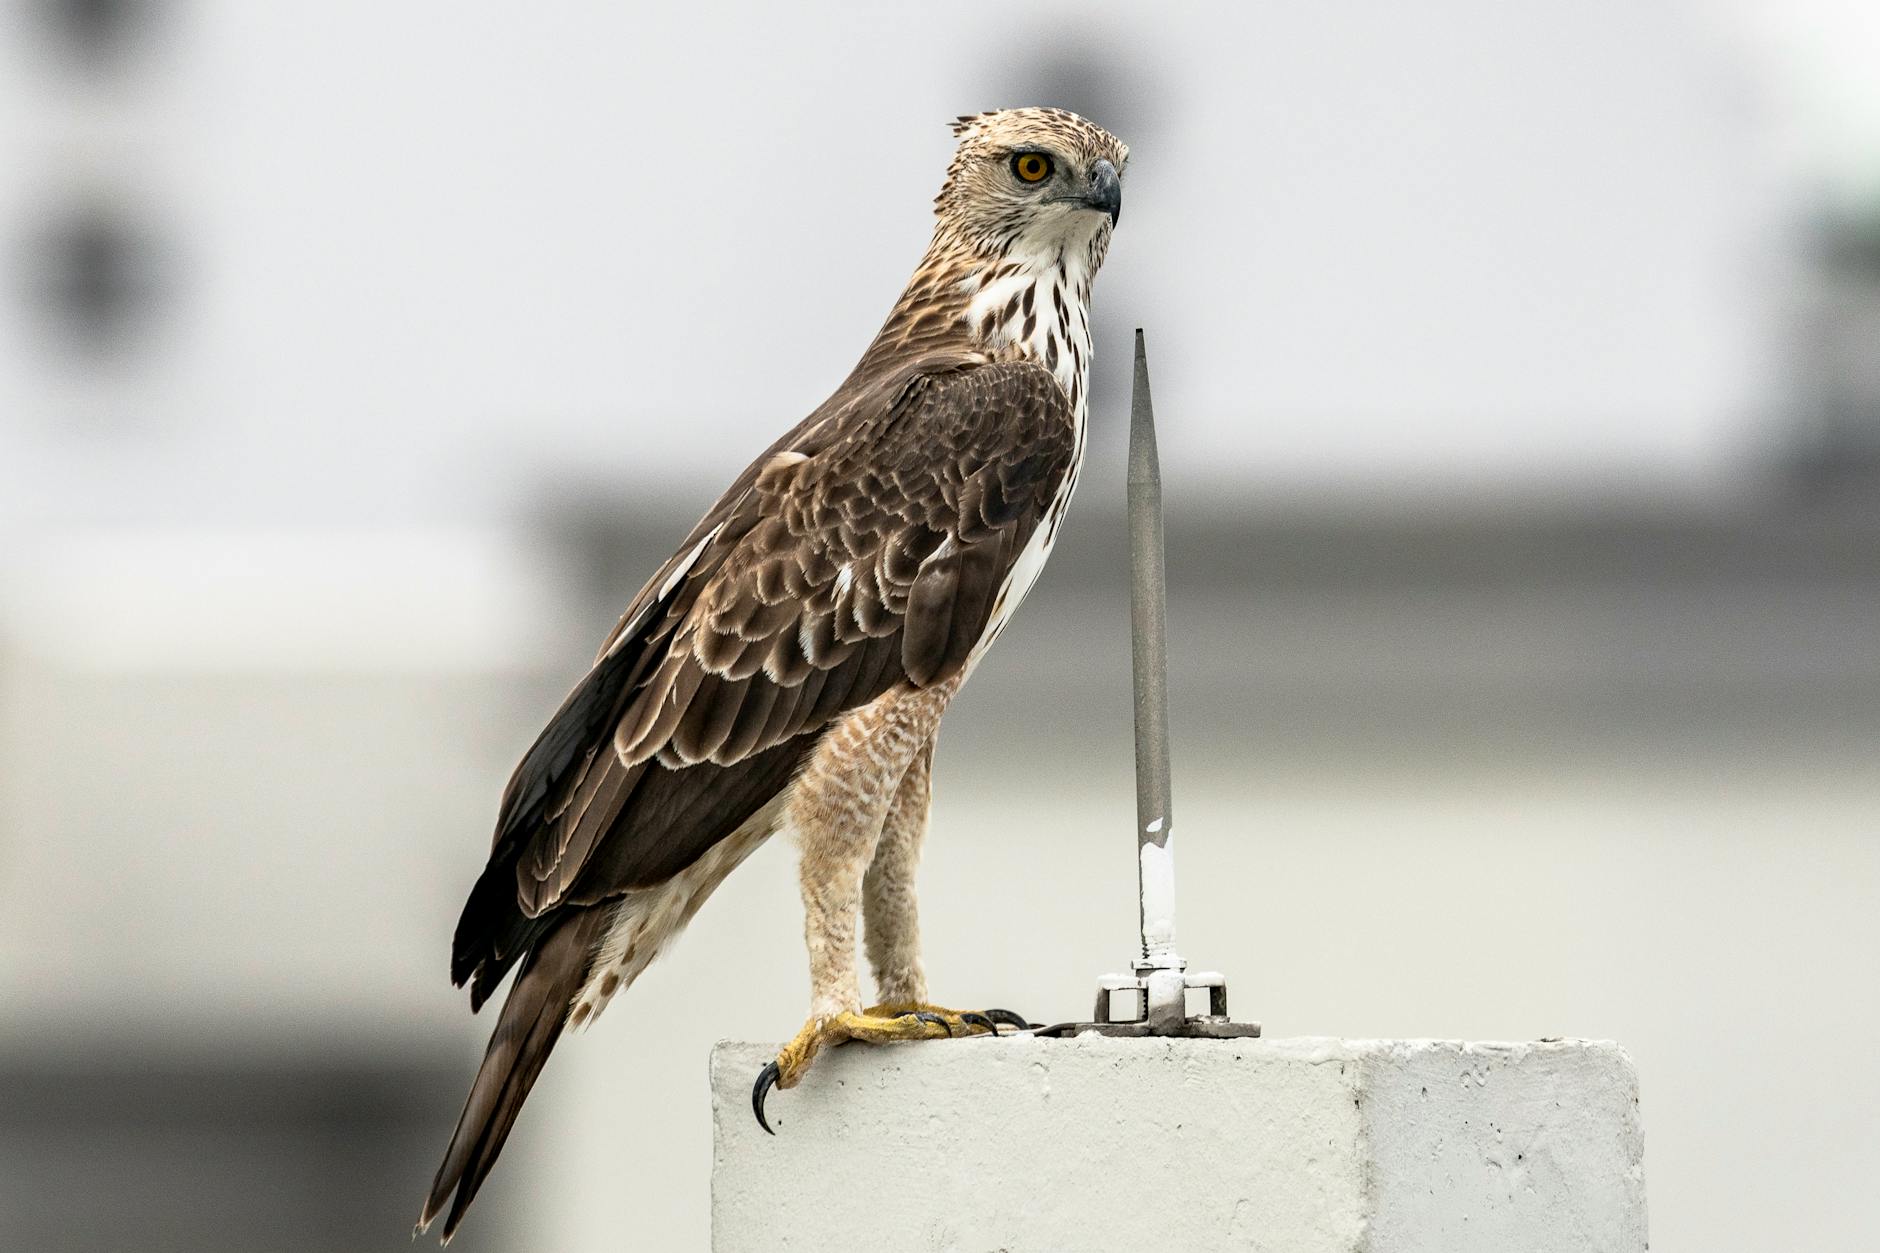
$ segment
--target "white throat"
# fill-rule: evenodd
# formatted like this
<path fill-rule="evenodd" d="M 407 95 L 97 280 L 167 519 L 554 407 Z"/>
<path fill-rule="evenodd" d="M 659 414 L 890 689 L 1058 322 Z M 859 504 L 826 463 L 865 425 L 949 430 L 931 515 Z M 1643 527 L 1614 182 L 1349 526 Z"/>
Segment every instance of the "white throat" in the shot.
<path fill-rule="evenodd" d="M 1033 360 L 1052 372 L 1072 403 L 1081 437 L 1088 397 L 1088 373 L 1091 354 L 1089 303 L 1093 270 L 1087 243 L 1056 240 L 1030 251 L 1015 249 L 985 270 L 965 280 L 973 292 L 965 315 L 974 335 L 995 358 Z"/>
<path fill-rule="evenodd" d="M 1046 514 L 1018 556 L 996 598 L 987 628 L 969 658 L 968 673 L 991 645 L 1041 572 L 1077 483 L 1086 446 L 1089 362 L 1091 358 L 1088 299 L 1095 267 L 1088 240 L 1061 243 L 1034 252 L 1014 251 L 964 282 L 971 295 L 966 316 L 975 337 L 995 360 L 1033 360 L 1051 370 L 1071 402 L 1074 426 L 1074 456 Z"/>

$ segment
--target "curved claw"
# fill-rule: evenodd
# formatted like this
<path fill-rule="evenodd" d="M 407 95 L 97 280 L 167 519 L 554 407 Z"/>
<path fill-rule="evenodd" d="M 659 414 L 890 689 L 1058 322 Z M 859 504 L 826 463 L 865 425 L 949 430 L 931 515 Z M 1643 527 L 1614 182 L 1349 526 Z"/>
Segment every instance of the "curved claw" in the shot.
<path fill-rule="evenodd" d="M 754 1113 L 759 1124 L 766 1132 L 774 1136 L 776 1134 L 766 1120 L 765 1103 L 767 1094 L 776 1084 L 780 1077 L 780 1070 L 777 1062 L 773 1059 L 760 1073 L 753 1088 L 752 1101 Z"/>
<path fill-rule="evenodd" d="M 963 1023 L 981 1027 L 991 1036 L 997 1036 L 998 1032 L 997 1027 L 991 1018 L 985 1014 L 974 1012 L 962 1012 L 959 1016 Z"/>
<path fill-rule="evenodd" d="M 984 1016 L 993 1022 L 1012 1026 L 1020 1030 L 1033 1030 L 1033 1024 L 1029 1023 L 1024 1017 L 1012 1011 L 1004 1009 L 992 1008 L 984 1011 Z"/>
<path fill-rule="evenodd" d="M 949 1022 L 940 1015 L 925 1011 L 911 1011 L 900 1016 L 905 1017 L 912 1017 L 921 1022 L 931 1023 L 941 1025 L 950 1039 L 953 1035 L 953 1031 Z"/>

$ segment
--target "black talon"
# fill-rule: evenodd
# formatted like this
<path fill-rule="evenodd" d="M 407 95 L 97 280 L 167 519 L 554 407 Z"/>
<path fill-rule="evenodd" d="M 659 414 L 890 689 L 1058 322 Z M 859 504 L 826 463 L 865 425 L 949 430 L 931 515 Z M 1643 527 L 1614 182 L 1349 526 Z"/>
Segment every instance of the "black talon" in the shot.
<path fill-rule="evenodd" d="M 953 1035 L 953 1031 L 951 1026 L 943 1016 L 925 1011 L 911 1011 L 901 1016 L 910 1016 L 915 1018 L 919 1021 L 941 1025 L 950 1039 Z"/>
<path fill-rule="evenodd" d="M 998 1035 L 997 1027 L 987 1015 L 974 1012 L 963 1012 L 959 1016 L 963 1023 L 983 1027 L 990 1035 L 994 1036 Z"/>
<path fill-rule="evenodd" d="M 768 1133 L 774 1136 L 776 1134 L 767 1122 L 765 1112 L 765 1099 L 768 1092 L 780 1080 L 780 1068 L 774 1059 L 760 1073 L 753 1089 L 752 1100 L 754 1112 L 759 1125 Z"/>
<path fill-rule="evenodd" d="M 1033 1030 L 1033 1025 L 1020 1015 L 1010 1010 L 994 1008 L 984 1010 L 984 1016 L 994 1022 L 1012 1026 L 1020 1030 Z"/>

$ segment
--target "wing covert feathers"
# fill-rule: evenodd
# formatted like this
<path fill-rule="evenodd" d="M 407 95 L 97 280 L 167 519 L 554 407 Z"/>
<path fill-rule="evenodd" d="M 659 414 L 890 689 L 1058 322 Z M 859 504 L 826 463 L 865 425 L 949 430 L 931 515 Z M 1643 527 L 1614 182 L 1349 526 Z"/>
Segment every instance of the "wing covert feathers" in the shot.
<path fill-rule="evenodd" d="M 1035 364 L 1009 363 L 913 376 L 880 405 L 851 413 L 815 452 L 775 448 L 755 469 L 752 486 L 727 529 L 740 537 L 715 559 L 695 566 L 696 595 L 672 633 L 660 663 L 615 732 L 614 748 L 621 759 L 681 768 L 704 762 L 724 765 L 820 727 L 834 714 L 872 700 L 896 680 L 925 686 L 957 674 L 981 637 L 1006 574 L 1069 470 L 1075 439 L 1069 405 L 1055 379 Z M 887 665 L 873 642 L 894 641 Z"/>

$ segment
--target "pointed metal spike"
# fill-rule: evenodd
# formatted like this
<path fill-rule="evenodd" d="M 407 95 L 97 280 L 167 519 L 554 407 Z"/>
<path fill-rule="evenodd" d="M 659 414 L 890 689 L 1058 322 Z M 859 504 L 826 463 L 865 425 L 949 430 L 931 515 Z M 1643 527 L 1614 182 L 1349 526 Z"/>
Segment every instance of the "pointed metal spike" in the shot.
<path fill-rule="evenodd" d="M 1227 1019 L 1226 978 L 1217 972 L 1191 972 L 1176 948 L 1171 784 L 1168 720 L 1165 563 L 1160 470 L 1143 330 L 1136 331 L 1127 487 L 1131 558 L 1132 653 L 1136 745 L 1140 952 L 1129 973 L 1103 975 L 1099 980 L 1094 1021 L 1033 1028 L 1037 1035 L 1070 1037 L 1088 1032 L 1123 1037 L 1160 1036 L 1251 1038 L 1262 1034 L 1259 1023 L 1237 1023 Z M 1117 1018 L 1115 997 L 1122 992 L 1141 997 L 1141 1015 Z M 1201 989 L 1209 991 L 1209 1013 L 1187 1016 L 1186 993 Z"/>
<path fill-rule="evenodd" d="M 1171 836 L 1172 811 L 1167 702 L 1166 594 L 1160 471 L 1143 331 L 1136 331 L 1127 492 L 1132 570 L 1132 657 L 1134 684 L 1137 802 L 1142 954 L 1145 961 L 1164 959 L 1176 964 Z"/>

